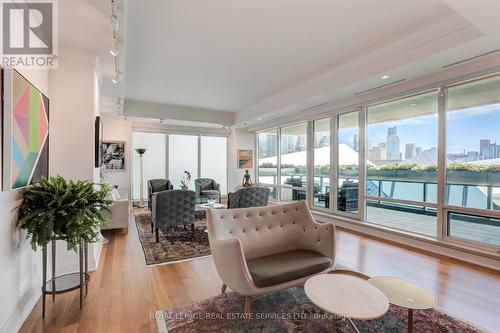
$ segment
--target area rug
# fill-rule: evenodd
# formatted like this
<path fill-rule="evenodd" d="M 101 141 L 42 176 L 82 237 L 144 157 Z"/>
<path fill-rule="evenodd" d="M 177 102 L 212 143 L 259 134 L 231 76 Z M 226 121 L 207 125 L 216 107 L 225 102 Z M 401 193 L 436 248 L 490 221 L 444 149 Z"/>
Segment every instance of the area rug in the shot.
<path fill-rule="evenodd" d="M 145 210 L 134 209 L 134 217 L 140 241 L 142 245 L 145 257 L 146 264 L 150 265 L 166 263 L 172 263 L 191 259 L 206 256 L 211 254 L 208 240 L 208 236 L 205 231 L 206 227 L 206 221 L 197 221 L 195 224 L 195 232 L 193 237 L 190 226 L 186 228 L 182 226 L 170 229 L 165 232 L 159 231 L 160 240 L 156 244 L 155 233 L 151 233 L 151 214 Z"/>
<path fill-rule="evenodd" d="M 296 287 L 266 295 L 252 297 L 252 311 L 251 316 L 246 322 L 243 312 L 244 298 L 232 292 L 209 299 L 164 311 L 157 311 L 156 316 L 159 333 L 204 332 L 332 332 L 332 315 L 324 312 L 310 302 L 304 292 L 303 287 Z M 485 332 L 436 309 L 414 312 L 414 332 L 425 333 L 472 333 Z M 353 321 L 360 332 L 402 333 L 407 331 L 407 310 L 391 305 L 389 311 L 379 319 L 367 321 Z M 353 332 L 346 320 L 336 320 L 336 326 L 337 332 Z"/>

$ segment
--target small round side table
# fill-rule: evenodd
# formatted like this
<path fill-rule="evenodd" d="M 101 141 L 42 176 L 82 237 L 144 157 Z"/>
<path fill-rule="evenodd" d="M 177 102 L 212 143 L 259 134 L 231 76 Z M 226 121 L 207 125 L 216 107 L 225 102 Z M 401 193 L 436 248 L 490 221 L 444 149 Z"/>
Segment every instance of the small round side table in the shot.
<path fill-rule="evenodd" d="M 379 289 L 385 294 L 390 303 L 400 307 L 408 309 L 408 331 L 409 333 L 413 332 L 413 310 L 424 310 L 433 308 L 436 304 L 436 299 L 431 293 L 424 288 L 412 282 L 393 277 L 388 277 L 380 276 L 368 279 L 367 282 Z"/>
<path fill-rule="evenodd" d="M 329 313 L 333 314 L 332 321 L 332 331 L 336 333 L 336 316 L 346 319 L 355 331 L 360 333 L 352 320 L 369 320 L 378 318 L 382 316 L 388 311 L 389 305 L 388 299 L 379 289 L 359 278 L 355 276 L 340 274 L 322 274 L 309 278 L 306 282 L 304 288 L 306 294 L 310 301 L 321 309 Z"/>

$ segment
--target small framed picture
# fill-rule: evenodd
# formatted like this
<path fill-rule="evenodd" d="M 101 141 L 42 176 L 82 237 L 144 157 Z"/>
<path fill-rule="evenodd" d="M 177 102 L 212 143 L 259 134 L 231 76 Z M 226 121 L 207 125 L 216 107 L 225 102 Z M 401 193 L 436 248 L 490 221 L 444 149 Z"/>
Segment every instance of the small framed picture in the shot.
<path fill-rule="evenodd" d="M 252 168 L 253 166 L 253 151 L 251 150 L 238 150 L 238 167 L 239 169 L 243 169 Z"/>
<path fill-rule="evenodd" d="M 115 171 L 125 171 L 125 142 L 117 141 L 101 141 L 101 167 L 106 170 Z"/>

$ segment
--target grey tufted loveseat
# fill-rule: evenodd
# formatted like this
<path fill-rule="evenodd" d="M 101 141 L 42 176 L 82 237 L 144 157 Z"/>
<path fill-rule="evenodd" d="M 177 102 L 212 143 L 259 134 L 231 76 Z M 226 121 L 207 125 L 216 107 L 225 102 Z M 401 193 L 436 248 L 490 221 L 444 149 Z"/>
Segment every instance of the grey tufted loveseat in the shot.
<path fill-rule="evenodd" d="M 335 254 L 335 227 L 333 223 L 317 223 L 312 216 L 305 201 L 300 201 L 287 204 L 253 208 L 233 209 L 209 209 L 207 213 L 208 232 L 210 245 L 217 271 L 224 284 L 223 289 L 224 293 L 226 285 L 238 293 L 245 296 L 245 312 L 250 312 L 250 296 L 267 293 L 294 286 L 304 283 L 310 276 L 332 270 Z"/>

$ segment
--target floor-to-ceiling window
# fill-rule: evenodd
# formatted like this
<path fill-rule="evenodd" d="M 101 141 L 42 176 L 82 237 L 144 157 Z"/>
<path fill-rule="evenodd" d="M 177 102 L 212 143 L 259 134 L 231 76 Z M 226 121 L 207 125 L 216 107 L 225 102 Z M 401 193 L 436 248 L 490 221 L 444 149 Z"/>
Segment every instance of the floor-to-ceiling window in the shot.
<path fill-rule="evenodd" d="M 359 199 L 359 138 L 359 111 L 354 111 L 337 116 L 338 122 L 338 141 L 336 153 L 337 157 L 337 211 L 358 215 Z"/>
<path fill-rule="evenodd" d="M 314 121 L 314 166 L 313 173 L 314 177 L 313 196 L 312 204 L 319 207 L 328 208 L 330 207 L 330 167 L 331 159 L 330 161 L 331 121 L 330 117 Z"/>
<path fill-rule="evenodd" d="M 194 180 L 200 177 L 211 178 L 220 184 L 221 194 L 226 195 L 228 190 L 227 175 L 227 136 L 170 134 L 163 132 L 146 132 L 137 130 L 133 132 L 133 148 L 147 148 L 144 157 L 144 193 L 147 193 L 147 180 L 157 178 L 169 179 L 175 189 L 180 189 L 185 170 L 191 173 L 191 179 L 188 183 L 189 190 L 195 190 Z M 133 151 L 133 198 L 138 199 L 140 195 L 140 179 L 139 156 Z"/>
<path fill-rule="evenodd" d="M 500 211 L 500 75 L 489 78 L 449 87 L 446 96 L 446 161 L 447 165 L 446 176 L 446 203 L 449 207 L 446 212 L 447 234 L 449 236 L 495 246 L 500 246 L 500 223 L 499 215 L 494 211 Z"/>
<path fill-rule="evenodd" d="M 220 186 L 221 194 L 227 194 L 227 137 L 201 136 L 200 147 L 200 156 L 201 178 L 213 178 Z"/>
<path fill-rule="evenodd" d="M 257 133 L 259 155 L 258 172 L 258 183 L 276 188 L 280 201 L 307 200 L 313 209 L 325 210 L 375 225 L 434 238 L 441 241 L 456 242 L 472 246 L 476 243 L 482 250 L 497 251 L 500 246 L 500 74 L 493 75 L 464 82 L 439 86 L 407 96 L 368 105 L 362 105 L 354 112 L 333 112 L 331 116 Z M 308 147 L 306 137 L 314 141 Z M 271 148 L 274 153 L 265 155 Z M 313 179 L 308 181 L 309 171 Z M 305 193 L 313 194 L 309 199 Z"/>
<path fill-rule="evenodd" d="M 169 144 L 168 155 L 168 174 L 171 182 L 175 189 L 180 188 L 184 173 L 186 171 L 190 172 L 192 176 L 191 180 L 188 184 L 188 188 L 191 190 L 195 190 L 194 180 L 198 177 L 198 136 L 190 135 L 183 135 L 171 134 L 168 139 Z"/>
<path fill-rule="evenodd" d="M 431 236 L 436 236 L 436 210 L 438 143 L 438 108 L 437 91 L 430 92 L 368 107 L 367 112 L 367 145 L 366 162 L 367 166 L 366 187 L 366 220 L 373 223 Z"/>
<path fill-rule="evenodd" d="M 280 186 L 280 200 L 285 201 L 289 201 L 306 200 L 307 172 L 307 144 L 306 140 L 307 134 L 307 123 L 301 123 L 281 128 L 280 133 Z"/>
<path fill-rule="evenodd" d="M 166 133 L 140 132 L 133 132 L 133 145 L 134 151 L 132 151 L 133 169 L 133 199 L 140 199 L 141 170 L 140 169 L 140 156 L 134 150 L 138 148 L 145 148 L 146 150 L 143 156 L 143 191 L 144 199 L 147 199 L 147 180 L 158 178 L 166 178 L 166 164 L 167 160 L 166 155 Z"/>

